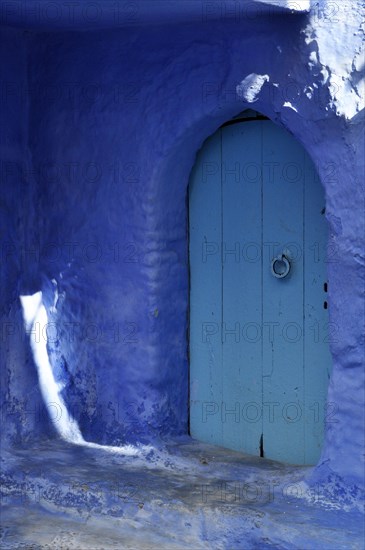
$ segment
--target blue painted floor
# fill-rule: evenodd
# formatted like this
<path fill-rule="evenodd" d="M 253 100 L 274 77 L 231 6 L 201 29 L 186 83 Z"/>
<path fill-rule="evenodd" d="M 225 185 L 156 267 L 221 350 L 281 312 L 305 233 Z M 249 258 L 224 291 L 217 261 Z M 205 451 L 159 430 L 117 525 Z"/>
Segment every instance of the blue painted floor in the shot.
<path fill-rule="evenodd" d="M 309 489 L 302 481 L 309 469 L 305 467 L 286 466 L 279 463 L 196 442 L 187 437 L 167 443 L 157 448 L 141 447 L 137 455 L 128 457 L 98 449 L 72 446 L 60 441 L 44 442 L 33 448 L 2 451 L 2 487 L 1 548 L 54 549 L 190 549 L 322 549 L 364 549 L 364 517 L 353 499 L 345 509 L 319 489 Z"/>

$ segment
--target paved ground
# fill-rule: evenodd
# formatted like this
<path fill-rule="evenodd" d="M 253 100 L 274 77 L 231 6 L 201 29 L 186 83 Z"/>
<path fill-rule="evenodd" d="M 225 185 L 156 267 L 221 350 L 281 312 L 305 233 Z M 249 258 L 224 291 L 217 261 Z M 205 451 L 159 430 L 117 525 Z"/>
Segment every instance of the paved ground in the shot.
<path fill-rule="evenodd" d="M 310 488 L 302 481 L 308 469 L 280 464 L 182 438 L 158 450 L 147 447 L 142 447 L 134 457 L 106 450 L 73 446 L 58 441 L 44 442 L 31 449 L 19 449 L 2 453 L 2 489 L 1 548 L 6 549 L 142 549 L 262 549 L 339 550 L 364 548 L 364 516 L 354 506 L 357 500 L 348 498 L 345 508 L 320 488 Z"/>

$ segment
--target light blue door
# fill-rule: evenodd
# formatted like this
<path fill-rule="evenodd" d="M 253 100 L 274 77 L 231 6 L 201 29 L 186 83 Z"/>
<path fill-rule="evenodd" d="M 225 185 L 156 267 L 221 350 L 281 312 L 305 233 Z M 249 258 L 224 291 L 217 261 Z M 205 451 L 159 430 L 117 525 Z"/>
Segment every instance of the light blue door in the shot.
<path fill-rule="evenodd" d="M 327 226 L 324 214 L 325 201 L 323 190 L 313 163 L 300 144 L 288 133 L 267 120 L 253 120 L 225 125 L 206 141 L 197 158 L 189 184 L 190 272 L 190 429 L 193 438 L 251 454 L 294 464 L 315 464 L 320 455 L 325 422 L 335 420 L 335 412 L 326 402 L 331 363 L 328 341 L 336 335 L 328 320 L 326 264 Z"/>

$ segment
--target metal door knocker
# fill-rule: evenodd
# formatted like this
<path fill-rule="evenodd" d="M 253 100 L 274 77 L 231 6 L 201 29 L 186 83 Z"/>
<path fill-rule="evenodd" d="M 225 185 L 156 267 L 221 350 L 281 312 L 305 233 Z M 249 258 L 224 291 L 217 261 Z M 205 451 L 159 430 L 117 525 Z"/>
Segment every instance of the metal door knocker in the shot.
<path fill-rule="evenodd" d="M 280 255 L 273 259 L 271 263 L 271 271 L 273 276 L 277 278 L 284 278 L 289 274 L 291 267 L 289 260 L 285 254 L 280 254 Z"/>

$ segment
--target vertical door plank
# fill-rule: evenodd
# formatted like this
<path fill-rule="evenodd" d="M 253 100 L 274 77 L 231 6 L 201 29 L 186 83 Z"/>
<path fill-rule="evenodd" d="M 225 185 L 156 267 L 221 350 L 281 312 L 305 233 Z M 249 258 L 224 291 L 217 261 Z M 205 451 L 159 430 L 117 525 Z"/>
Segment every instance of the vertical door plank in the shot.
<path fill-rule="evenodd" d="M 261 314 L 262 292 L 261 269 L 261 204 L 262 180 L 260 171 L 261 163 L 261 122 L 243 122 L 225 127 L 222 131 L 222 179 L 223 201 L 223 234 L 222 253 L 223 275 L 223 318 L 222 331 L 223 353 L 223 403 L 222 407 L 223 441 L 225 446 L 259 456 L 262 425 Z"/>
<path fill-rule="evenodd" d="M 304 460 L 304 405 L 303 308 L 303 254 L 291 262 L 292 266 L 290 274 L 285 279 L 276 279 L 271 272 L 271 260 L 286 247 L 291 251 L 292 261 L 303 246 L 303 198 L 304 176 L 304 150 L 288 133 L 271 123 L 262 122 L 264 126 L 263 137 L 263 244 L 263 387 L 264 431 L 264 457 L 296 464 L 302 464 Z"/>
<path fill-rule="evenodd" d="M 189 246 L 190 268 L 190 430 L 192 437 L 208 443 L 222 444 L 222 425 L 220 413 L 222 398 L 222 346 L 220 333 L 222 312 L 222 270 L 220 250 L 222 238 L 221 185 L 221 132 L 219 131 L 206 141 L 199 153 L 191 176 L 189 188 L 189 202 L 190 206 L 189 221 L 190 241 Z"/>

